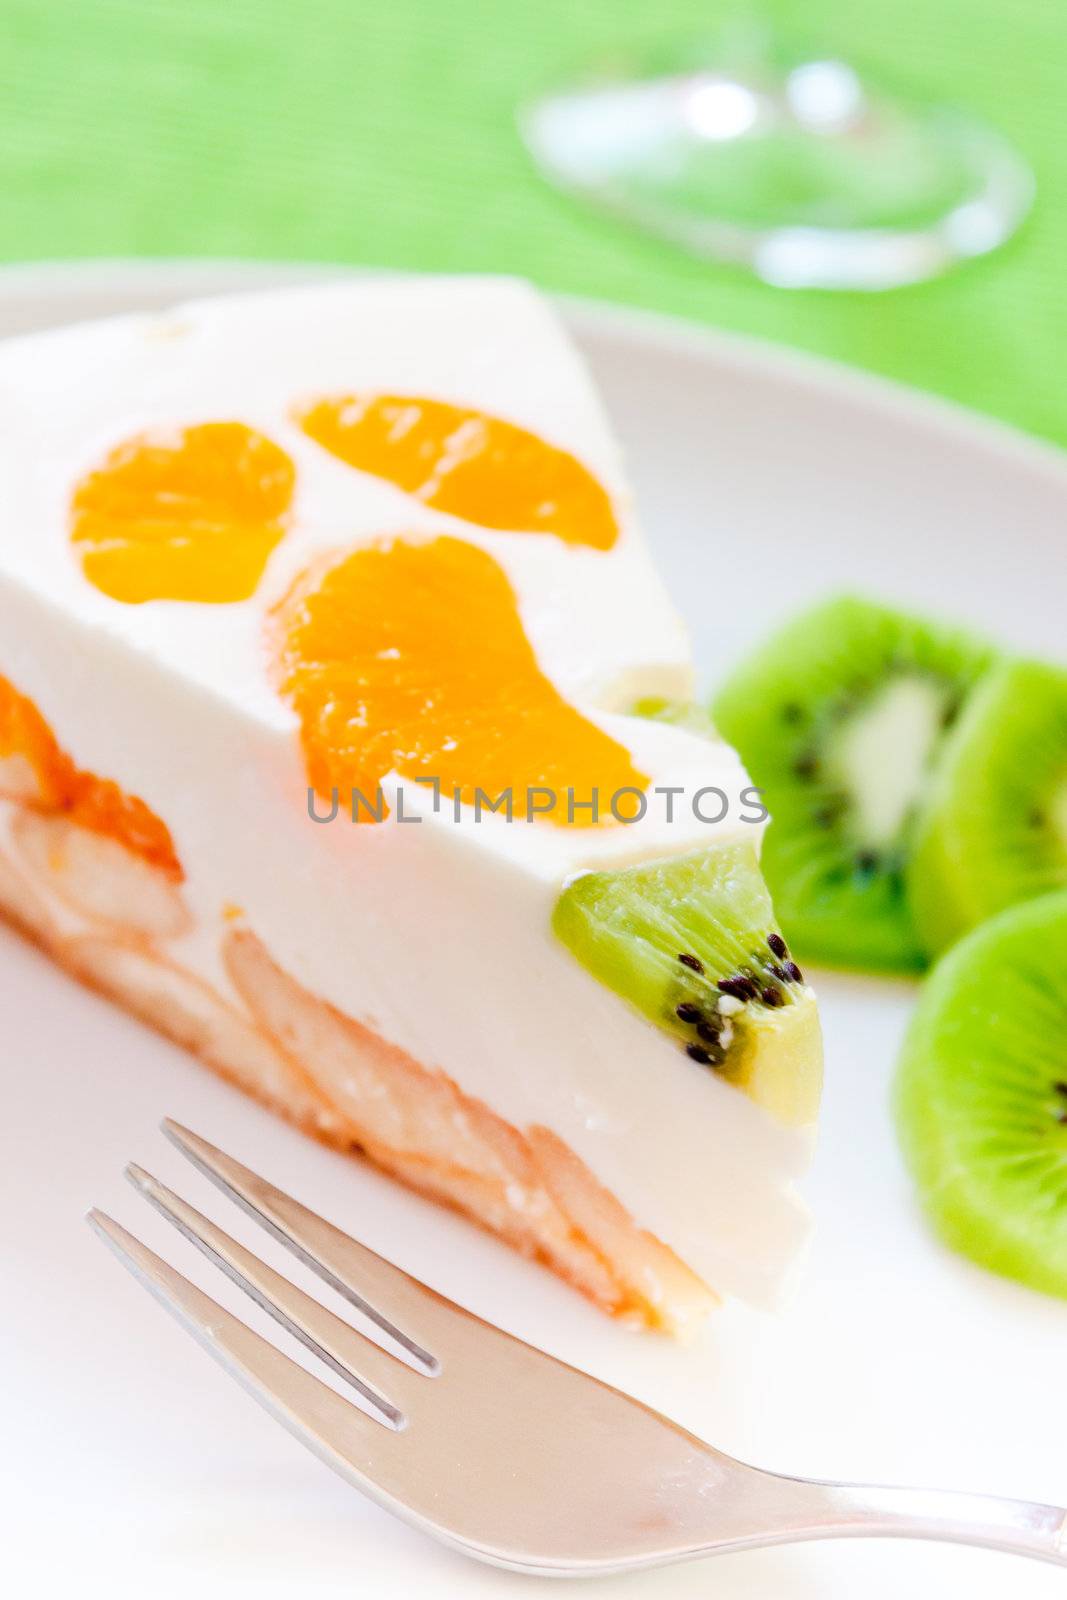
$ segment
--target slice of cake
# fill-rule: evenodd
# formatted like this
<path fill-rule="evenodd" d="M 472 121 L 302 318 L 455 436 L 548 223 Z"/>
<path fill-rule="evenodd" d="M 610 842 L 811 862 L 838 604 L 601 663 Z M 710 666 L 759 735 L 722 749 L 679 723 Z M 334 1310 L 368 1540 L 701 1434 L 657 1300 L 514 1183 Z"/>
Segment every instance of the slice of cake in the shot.
<path fill-rule="evenodd" d="M 0 908 L 68 969 L 198 1053 L 213 1067 L 327 1142 L 356 1151 L 546 1262 L 612 1312 L 675 1330 L 691 1325 L 722 1292 L 770 1301 L 806 1230 L 793 1182 L 808 1158 L 821 1070 L 815 1002 L 776 925 L 756 860 L 763 810 L 732 750 L 670 707 L 691 695 L 689 645 L 645 553 L 614 445 L 589 381 L 548 307 L 529 289 L 505 280 L 356 282 L 203 303 L 9 342 L 0 357 Z"/>

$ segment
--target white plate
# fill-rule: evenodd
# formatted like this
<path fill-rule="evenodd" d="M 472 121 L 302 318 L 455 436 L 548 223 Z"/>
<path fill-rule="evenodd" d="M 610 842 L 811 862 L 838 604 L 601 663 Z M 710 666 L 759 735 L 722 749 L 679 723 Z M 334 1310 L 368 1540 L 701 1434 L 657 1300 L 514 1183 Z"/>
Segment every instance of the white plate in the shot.
<path fill-rule="evenodd" d="M 199 1129 L 454 1298 L 660 1408 L 727 1450 L 787 1472 L 998 1491 L 1067 1504 L 1067 1306 L 988 1277 L 939 1249 L 919 1223 L 897 1155 L 886 1106 L 892 1065 L 912 997 L 907 985 L 836 976 L 820 980 L 829 1057 L 823 1135 L 808 1191 L 818 1226 L 806 1275 L 794 1304 L 776 1320 L 728 1307 L 689 1351 L 614 1327 L 541 1270 L 361 1166 L 317 1148 L 201 1070 L 191 1060 L 60 976 L 26 945 L 0 932 L 0 1013 L 6 1078 L 2 1306 L 4 1568 L 18 1580 L 12 1592 L 291 1597 L 319 1594 L 518 1597 L 531 1583 L 446 1553 L 359 1498 L 258 1411 L 92 1240 L 80 1217 L 90 1202 L 106 1206 L 244 1316 L 251 1310 L 118 1177 L 124 1161 L 135 1157 L 268 1255 L 271 1244 L 191 1171 L 155 1130 L 165 1112 Z M 657 556 L 692 625 L 707 681 L 771 624 L 815 595 L 845 587 L 931 607 L 1032 649 L 1062 650 L 1067 543 L 1067 458 L 937 404 L 826 366 L 650 317 L 575 305 L 566 314 L 589 356 L 623 436 Z M 1062 1575 L 1002 1556 L 923 1545 L 854 1543 L 761 1552 L 597 1584 L 598 1596 L 791 1600 L 883 1600 L 968 1593 L 970 1600 L 1063 1596 Z M 19 269 L 0 276 L 0 332 L 168 302 L 189 294 L 311 275 L 231 265 L 108 265 Z"/>

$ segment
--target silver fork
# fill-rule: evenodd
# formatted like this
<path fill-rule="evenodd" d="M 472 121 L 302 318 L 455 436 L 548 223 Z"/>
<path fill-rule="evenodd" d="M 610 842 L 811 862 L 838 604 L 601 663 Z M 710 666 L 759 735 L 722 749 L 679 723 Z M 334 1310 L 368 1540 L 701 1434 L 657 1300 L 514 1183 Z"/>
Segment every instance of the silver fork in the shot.
<path fill-rule="evenodd" d="M 187 1129 L 167 1120 L 163 1130 L 192 1163 L 377 1327 L 396 1352 L 376 1343 L 279 1274 L 138 1166 L 126 1168 L 129 1178 L 148 1200 L 270 1315 L 359 1393 L 367 1411 L 344 1398 L 229 1313 L 108 1217 L 94 1210 L 87 1219 L 130 1270 L 276 1419 L 351 1484 L 428 1534 L 477 1558 L 531 1574 L 588 1575 L 652 1566 L 742 1548 L 833 1537 L 900 1536 L 979 1545 L 1067 1565 L 1067 1513 L 1063 1508 L 974 1495 L 817 1482 L 773 1474 L 736 1461 L 632 1398 L 515 1339 L 424 1286 Z"/>

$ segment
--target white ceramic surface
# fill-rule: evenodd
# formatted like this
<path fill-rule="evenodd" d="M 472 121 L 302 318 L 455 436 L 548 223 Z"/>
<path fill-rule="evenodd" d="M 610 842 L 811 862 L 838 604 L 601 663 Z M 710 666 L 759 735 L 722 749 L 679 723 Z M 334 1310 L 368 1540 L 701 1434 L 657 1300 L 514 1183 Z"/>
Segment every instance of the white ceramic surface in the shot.
<path fill-rule="evenodd" d="M 346 1488 L 254 1406 L 101 1248 L 80 1220 L 89 1203 L 103 1205 L 258 1327 L 277 1332 L 120 1180 L 122 1162 L 134 1157 L 304 1283 L 302 1271 L 184 1164 L 155 1128 L 163 1113 L 187 1122 L 455 1299 L 651 1403 L 735 1454 L 788 1472 L 988 1490 L 1067 1504 L 1067 1306 L 981 1274 L 931 1241 L 914 1210 L 886 1111 L 893 1060 L 912 1000 L 909 985 L 819 974 L 829 1055 L 823 1133 L 808 1191 L 818 1228 L 796 1300 L 773 1320 L 729 1305 L 692 1349 L 614 1327 L 545 1273 L 367 1169 L 310 1144 L 167 1045 L 55 972 L 29 947 L 0 931 L 0 1063 L 5 1089 L 0 1152 L 0 1354 L 4 1399 L 0 1454 L 0 1563 L 18 1598 L 48 1594 L 305 1600 L 309 1596 L 519 1597 L 536 1582 L 478 1567 L 425 1541 Z M 941 405 L 839 370 L 670 322 L 585 305 L 566 309 L 622 433 L 657 557 L 692 626 L 706 683 L 781 616 L 818 594 L 847 587 L 955 614 L 1017 645 L 1062 653 L 1067 575 L 1067 458 Z M 1062 1574 L 989 1553 L 883 1542 L 794 1547 L 551 1591 L 643 1600 L 925 1600 L 966 1593 L 971 1600 L 1062 1596 Z M 107 264 L 10 270 L 0 276 L 0 333 L 175 300 L 193 293 L 310 276 L 310 269 Z"/>

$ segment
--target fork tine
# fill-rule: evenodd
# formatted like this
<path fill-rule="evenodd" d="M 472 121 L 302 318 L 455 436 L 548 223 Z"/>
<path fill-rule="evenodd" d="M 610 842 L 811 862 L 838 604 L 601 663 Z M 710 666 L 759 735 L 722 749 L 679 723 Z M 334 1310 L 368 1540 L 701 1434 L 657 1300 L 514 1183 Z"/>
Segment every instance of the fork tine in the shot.
<path fill-rule="evenodd" d="M 376 1419 L 366 1414 L 309 1373 L 192 1284 L 106 1214 L 94 1209 L 87 1214 L 88 1223 L 140 1282 L 157 1298 L 217 1361 L 281 1424 L 326 1464 L 362 1488 L 375 1494 L 384 1452 L 396 1450 L 395 1434 Z"/>
<path fill-rule="evenodd" d="M 196 1166 L 284 1245 L 407 1352 L 427 1374 L 438 1374 L 441 1362 L 431 1353 L 432 1333 L 440 1327 L 442 1316 L 459 1309 L 319 1216 L 199 1136 L 168 1118 L 161 1124 L 163 1132 Z"/>
<path fill-rule="evenodd" d="M 394 1400 L 413 1404 L 415 1387 L 425 1385 L 425 1378 L 352 1327 L 261 1260 L 139 1166 L 130 1163 L 125 1175 L 148 1201 L 272 1317 L 358 1391 L 393 1428 L 401 1427 L 405 1419 Z"/>

